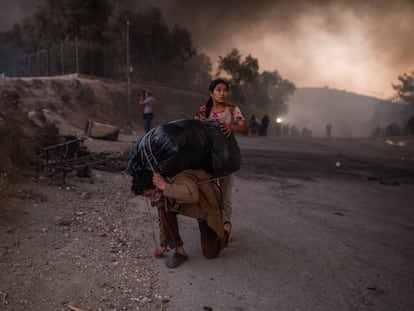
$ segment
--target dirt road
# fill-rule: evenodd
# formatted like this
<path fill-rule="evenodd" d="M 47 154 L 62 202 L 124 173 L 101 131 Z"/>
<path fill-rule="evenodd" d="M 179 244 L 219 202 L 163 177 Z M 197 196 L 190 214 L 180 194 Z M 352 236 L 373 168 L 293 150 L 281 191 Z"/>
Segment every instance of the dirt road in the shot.
<path fill-rule="evenodd" d="M 16 187 L 14 195 L 1 202 L 0 217 L 0 310 L 7 310 L 85 310 L 235 310 L 239 311 L 262 310 L 414 310 L 414 209 L 414 161 L 409 160 L 414 155 L 412 142 L 405 143 L 365 140 L 289 140 L 259 137 L 238 137 L 243 157 L 243 167 L 237 174 L 234 190 L 234 228 L 230 244 L 217 259 L 207 260 L 201 256 L 197 223 L 193 220 L 180 218 L 181 232 L 189 257 L 187 262 L 177 269 L 167 269 L 162 259 L 152 259 L 155 210 L 149 215 L 145 200 L 129 193 L 130 179 L 126 174 L 95 171 L 92 178 L 85 179 L 69 176 L 67 186 L 61 186 L 58 179 L 30 179 Z M 97 144 L 105 148 L 123 149 L 131 144 L 130 136 L 122 142 Z"/>
<path fill-rule="evenodd" d="M 384 142 L 365 140 L 306 141 L 243 137 L 239 137 L 243 158 L 243 167 L 237 175 L 234 192 L 234 234 L 228 247 L 218 259 L 208 260 L 201 257 L 196 224 L 192 220 L 182 219 L 182 235 L 191 259 L 179 269 L 169 270 L 160 263 L 160 281 L 167 283 L 167 293 L 171 295 L 170 310 L 409 310 L 414 309 L 414 265 L 414 186 L 413 161 L 403 161 L 395 157 L 394 153 L 414 154 L 411 146 L 400 148 Z"/>

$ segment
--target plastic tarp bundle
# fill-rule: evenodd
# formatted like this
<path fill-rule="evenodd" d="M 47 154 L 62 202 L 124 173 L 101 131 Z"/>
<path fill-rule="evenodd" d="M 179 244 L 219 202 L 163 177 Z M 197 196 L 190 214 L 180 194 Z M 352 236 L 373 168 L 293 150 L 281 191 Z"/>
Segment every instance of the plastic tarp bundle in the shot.
<path fill-rule="evenodd" d="M 198 120 L 179 120 L 159 125 L 140 138 L 134 145 L 130 152 L 128 166 L 128 173 L 134 177 L 133 183 L 139 183 L 140 176 L 143 175 L 143 171 L 154 171 L 166 176 L 172 176 L 185 169 L 204 169 L 215 177 L 224 176 L 240 169 L 241 158 L 239 148 L 236 140 L 234 136 L 226 137 L 221 131 L 217 122 L 202 122 Z"/>

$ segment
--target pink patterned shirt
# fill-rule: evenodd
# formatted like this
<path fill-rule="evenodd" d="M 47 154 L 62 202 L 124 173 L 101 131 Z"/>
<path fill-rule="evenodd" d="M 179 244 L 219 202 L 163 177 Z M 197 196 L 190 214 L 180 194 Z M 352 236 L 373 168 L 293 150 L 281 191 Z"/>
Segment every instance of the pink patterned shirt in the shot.
<path fill-rule="evenodd" d="M 236 123 L 241 120 L 245 120 L 244 116 L 242 115 L 241 111 L 238 106 L 232 105 L 227 105 L 222 112 L 215 112 L 211 111 L 209 116 L 208 119 L 205 115 L 206 110 L 206 106 L 204 105 L 202 106 L 201 106 L 199 111 L 196 116 L 196 118 L 202 121 L 218 121 L 220 122 L 229 124 L 230 123 Z"/>

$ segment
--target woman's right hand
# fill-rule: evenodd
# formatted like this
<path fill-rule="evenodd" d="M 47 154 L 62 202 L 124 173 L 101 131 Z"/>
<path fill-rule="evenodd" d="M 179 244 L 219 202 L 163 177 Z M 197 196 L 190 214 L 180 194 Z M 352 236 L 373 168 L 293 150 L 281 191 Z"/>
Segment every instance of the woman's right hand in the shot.
<path fill-rule="evenodd" d="M 162 191 L 166 189 L 165 188 L 167 184 L 166 180 L 158 173 L 154 172 L 153 174 L 153 178 L 152 179 L 153 183 L 158 189 Z"/>
<path fill-rule="evenodd" d="M 233 125 L 231 124 L 224 123 L 220 123 L 220 125 L 219 126 L 223 134 L 227 137 L 228 137 L 232 134 L 233 130 Z"/>

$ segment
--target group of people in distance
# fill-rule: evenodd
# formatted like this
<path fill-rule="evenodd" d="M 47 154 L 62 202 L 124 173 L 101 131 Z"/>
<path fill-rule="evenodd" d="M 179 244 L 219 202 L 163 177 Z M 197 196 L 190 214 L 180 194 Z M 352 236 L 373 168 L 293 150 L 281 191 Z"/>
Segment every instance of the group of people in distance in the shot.
<path fill-rule="evenodd" d="M 196 170 L 186 169 L 168 178 L 156 172 L 148 172 L 148 176 L 140 176 L 141 184 L 138 193 L 150 200 L 152 205 L 158 209 L 160 244 L 155 251 L 155 257 L 164 257 L 169 249 L 174 249 L 173 253 L 166 257 L 166 266 L 170 268 L 177 267 L 188 259 L 179 231 L 177 215 L 183 215 L 197 219 L 199 227 L 202 253 L 205 258 L 215 258 L 227 244 L 232 230 L 232 190 L 234 178 L 234 173 L 213 180 L 206 171 L 201 169 Z M 222 134 L 228 137 L 233 133 L 248 134 L 248 125 L 239 107 L 228 103 L 229 89 L 229 83 L 221 78 L 212 81 L 209 87 L 209 98 L 206 104 L 202 105 L 196 113 L 195 118 L 203 122 L 208 121 L 218 121 Z M 152 107 L 155 101 L 147 90 L 146 98 L 141 98 L 140 103 L 145 106 L 144 114 L 145 132 L 149 131 L 153 114 Z M 151 113 L 149 122 L 145 123 L 145 113 Z M 148 100 L 148 94 L 153 100 Z"/>
<path fill-rule="evenodd" d="M 267 136 L 267 132 L 269 123 L 269 118 L 267 114 L 264 115 L 260 123 L 257 120 L 255 114 L 252 114 L 251 118 L 249 120 L 249 127 L 250 135 L 255 136 L 257 135 L 262 136 Z"/>

